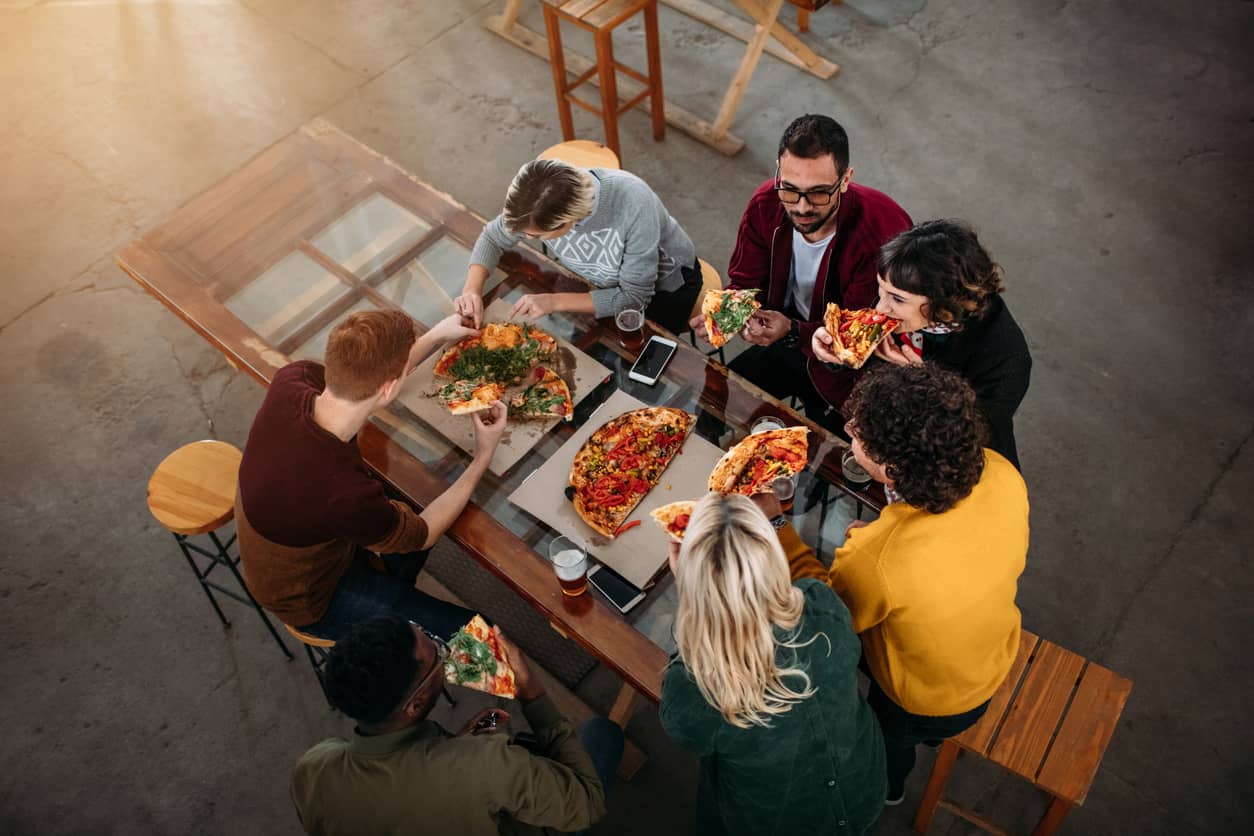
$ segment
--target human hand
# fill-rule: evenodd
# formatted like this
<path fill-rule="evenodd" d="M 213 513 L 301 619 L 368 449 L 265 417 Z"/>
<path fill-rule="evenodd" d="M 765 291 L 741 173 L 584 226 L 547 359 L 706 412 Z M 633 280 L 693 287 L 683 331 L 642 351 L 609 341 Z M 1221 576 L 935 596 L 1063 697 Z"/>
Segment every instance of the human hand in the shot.
<path fill-rule="evenodd" d="M 874 356 L 898 366 L 919 365 L 924 362 L 921 356 L 914 351 L 913 347 L 908 348 L 897 343 L 893 335 L 891 335 L 879 343 L 874 351 Z"/>
<path fill-rule="evenodd" d="M 501 732 L 511 719 L 509 713 L 501 709 L 495 708 L 488 708 L 478 712 L 458 731 L 456 736 L 487 734 Z"/>
<path fill-rule="evenodd" d="M 466 325 L 461 314 L 454 313 L 436 323 L 427 333 L 431 337 L 441 342 L 445 342 L 453 340 L 459 340 L 465 337 L 478 335 L 479 331 Z"/>
<path fill-rule="evenodd" d="M 681 543 L 674 540 L 668 540 L 668 562 L 672 576 L 676 576 L 679 555 L 681 550 Z"/>
<path fill-rule="evenodd" d="M 751 500 L 763 513 L 770 520 L 779 516 L 783 513 L 782 506 L 779 499 L 772 489 L 750 496 Z"/>
<path fill-rule="evenodd" d="M 705 319 L 704 315 L 699 315 L 689 320 L 689 324 L 696 336 L 708 342 L 709 336 L 705 323 Z"/>
<path fill-rule="evenodd" d="M 471 415 L 474 428 L 475 450 L 475 458 L 492 455 L 500 441 L 506 426 L 507 406 L 502 402 L 498 400 L 493 402 L 488 410 L 476 412 Z"/>
<path fill-rule="evenodd" d="M 825 363 L 840 364 L 841 362 L 838 356 L 831 351 L 835 344 L 834 338 L 825 327 L 819 327 L 812 336 L 811 347 L 816 358 Z"/>
<path fill-rule="evenodd" d="M 522 652 L 513 642 L 507 639 L 499 628 L 494 626 L 492 629 L 498 641 L 504 649 L 510 666 L 515 675 L 515 681 L 518 698 L 522 700 L 533 700 L 544 694 L 544 688 L 534 677 Z"/>
<path fill-rule="evenodd" d="M 473 322 L 475 328 L 481 327 L 483 318 L 483 301 L 481 293 L 471 292 L 464 292 L 453 300 L 456 312 L 461 316 Z"/>
<path fill-rule="evenodd" d="M 852 530 L 868 526 L 870 522 L 862 520 L 852 520 L 845 530 L 845 538 L 848 539 Z"/>
<path fill-rule="evenodd" d="M 554 302 L 552 294 L 528 294 L 523 296 L 516 302 L 509 315 L 510 319 L 520 316 L 533 320 L 554 311 Z"/>
<path fill-rule="evenodd" d="M 759 309 L 751 317 L 742 330 L 742 336 L 748 342 L 755 345 L 768 346 L 785 337 L 789 332 L 791 322 L 790 318 L 777 311 Z"/>

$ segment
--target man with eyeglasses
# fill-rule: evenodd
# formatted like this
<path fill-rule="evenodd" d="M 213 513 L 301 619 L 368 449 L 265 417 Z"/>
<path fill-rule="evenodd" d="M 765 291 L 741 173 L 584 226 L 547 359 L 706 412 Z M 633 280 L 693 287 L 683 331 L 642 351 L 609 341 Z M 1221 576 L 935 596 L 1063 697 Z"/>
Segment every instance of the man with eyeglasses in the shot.
<path fill-rule="evenodd" d="M 529 747 L 510 741 L 488 718 L 509 716 L 498 708 L 478 712 L 455 736 L 427 717 L 443 689 L 445 646 L 412 624 L 394 615 L 362 622 L 331 650 L 325 670 L 327 692 L 335 706 L 357 722 L 350 741 L 333 737 L 314 746 L 300 758 L 293 773 L 290 793 L 306 833 L 408 836 L 535 834 L 585 829 L 604 816 L 606 789 L 622 755 L 622 730 L 605 718 L 595 717 L 575 729 L 560 713 L 531 673 L 520 650 L 497 631 L 514 669 L 519 699 L 535 740 Z"/>
<path fill-rule="evenodd" d="M 778 150 L 776 175 L 757 188 L 743 214 L 727 274 L 729 288 L 758 290 L 762 308 L 746 325 L 741 334 L 752 346 L 733 360 L 729 368 L 779 398 L 800 397 L 810 417 L 835 430 L 844 422 L 838 414 L 858 375 L 853 369 L 830 366 L 814 358 L 810 339 L 822 322 L 827 303 L 853 309 L 875 305 L 877 296 L 876 265 L 880 246 L 912 224 L 906 212 L 884 193 L 852 182 L 847 133 L 833 118 L 810 113 L 794 120 L 783 133 Z M 706 336 L 700 317 L 690 323 L 700 336 Z"/>

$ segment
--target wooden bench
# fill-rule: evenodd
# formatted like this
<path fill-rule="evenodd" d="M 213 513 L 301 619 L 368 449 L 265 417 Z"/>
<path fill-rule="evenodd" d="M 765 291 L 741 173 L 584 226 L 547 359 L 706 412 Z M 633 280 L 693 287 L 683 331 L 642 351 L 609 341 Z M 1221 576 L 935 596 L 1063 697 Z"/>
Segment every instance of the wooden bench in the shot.
<path fill-rule="evenodd" d="M 1083 804 L 1132 687 L 1132 681 L 1024 630 L 1015 664 L 979 722 L 960 735 L 942 743 L 913 825 L 914 832 L 925 833 L 938 805 L 992 834 L 1006 834 L 1002 829 L 972 811 L 941 797 L 959 752 L 965 751 L 994 762 L 1041 788 L 1052 797 L 1051 803 L 1034 831 L 1034 836 L 1053 834 L 1073 805 Z"/>

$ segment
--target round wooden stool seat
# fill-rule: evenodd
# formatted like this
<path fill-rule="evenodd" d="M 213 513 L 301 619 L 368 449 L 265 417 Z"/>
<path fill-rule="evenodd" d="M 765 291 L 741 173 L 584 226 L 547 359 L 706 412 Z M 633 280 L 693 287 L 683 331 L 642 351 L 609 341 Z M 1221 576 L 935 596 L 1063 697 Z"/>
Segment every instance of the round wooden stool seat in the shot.
<path fill-rule="evenodd" d="M 556 159 L 580 168 L 591 168 L 620 169 L 620 162 L 617 154 L 605 145 L 590 140 L 571 140 L 551 146 L 539 155 L 537 159 L 545 160 Z"/>
<path fill-rule="evenodd" d="M 703 300 L 707 291 L 712 290 L 723 290 L 722 278 L 716 269 L 703 259 L 698 259 L 701 270 L 702 280 L 702 289 L 695 303 L 689 319 L 701 314 Z"/>
<path fill-rule="evenodd" d="M 151 513 L 165 527 L 176 534 L 193 535 L 214 531 L 233 518 L 241 451 L 228 443 L 212 440 L 205 440 L 184 445 L 165 458 L 154 471 L 147 488 L 147 502 Z"/>
<path fill-rule="evenodd" d="M 304 633 L 289 625 L 285 624 L 283 625 L 291 635 L 304 644 L 311 647 L 326 648 L 334 647 L 336 643 L 332 640 L 320 638 L 309 634 Z"/>

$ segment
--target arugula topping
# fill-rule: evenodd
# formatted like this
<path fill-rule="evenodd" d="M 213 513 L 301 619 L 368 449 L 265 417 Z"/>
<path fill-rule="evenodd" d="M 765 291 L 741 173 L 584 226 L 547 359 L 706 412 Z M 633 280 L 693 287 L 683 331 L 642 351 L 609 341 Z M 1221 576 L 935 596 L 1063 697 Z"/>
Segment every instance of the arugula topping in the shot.
<path fill-rule="evenodd" d="M 537 340 L 529 339 L 519 346 L 512 348 L 488 349 L 479 344 L 466 349 L 451 366 L 450 372 L 454 377 L 469 379 L 482 379 L 488 382 L 509 383 L 521 378 L 530 370 L 534 359 L 542 356 L 542 346 Z"/>
<path fill-rule="evenodd" d="M 720 332 L 730 335 L 742 328 L 756 309 L 752 301 L 753 295 L 757 295 L 755 291 L 749 294 L 747 298 L 739 299 L 730 294 L 725 295 L 720 309 L 712 314 L 712 319 Z"/>
<path fill-rule="evenodd" d="M 489 646 L 465 631 L 459 631 L 447 642 L 450 652 L 449 661 L 453 664 L 457 685 L 482 679 L 485 673 L 490 677 L 497 673 L 497 662 Z"/>

